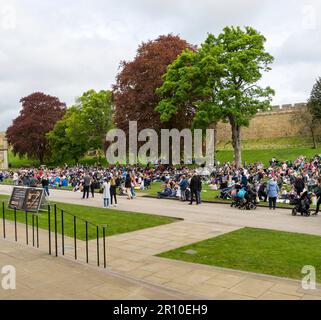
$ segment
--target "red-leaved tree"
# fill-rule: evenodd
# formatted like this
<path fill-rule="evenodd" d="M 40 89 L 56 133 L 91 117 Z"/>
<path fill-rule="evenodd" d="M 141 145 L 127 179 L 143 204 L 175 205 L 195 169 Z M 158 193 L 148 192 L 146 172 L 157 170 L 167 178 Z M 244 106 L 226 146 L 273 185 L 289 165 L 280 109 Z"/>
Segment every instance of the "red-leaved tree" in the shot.
<path fill-rule="evenodd" d="M 21 99 L 22 109 L 19 116 L 13 121 L 12 125 L 8 128 L 6 133 L 8 141 L 13 150 L 14 154 L 17 154 L 21 157 L 26 155 L 31 159 L 36 159 L 43 163 L 46 158 L 50 153 L 46 136 L 54 127 L 57 121 L 62 118 L 66 110 L 66 104 L 61 102 L 58 98 L 38 92 Z"/>
<path fill-rule="evenodd" d="M 155 107 L 159 104 L 160 98 L 154 91 L 163 84 L 163 76 L 166 72 L 168 66 L 187 48 L 194 50 L 194 47 L 178 36 L 170 34 L 160 36 L 155 40 L 143 43 L 139 46 L 135 60 L 128 62 L 123 60 L 120 65 L 120 71 L 116 79 L 116 83 L 113 87 L 113 96 L 115 107 L 115 123 L 118 128 L 123 130 L 128 134 L 128 129 L 129 121 L 138 121 L 138 130 L 140 131 L 146 128 L 154 129 L 158 132 L 165 125 L 161 123 L 159 113 L 155 112 Z M 193 110 L 189 107 L 181 111 L 179 115 L 165 126 L 178 129 L 189 127 L 191 123 Z"/>

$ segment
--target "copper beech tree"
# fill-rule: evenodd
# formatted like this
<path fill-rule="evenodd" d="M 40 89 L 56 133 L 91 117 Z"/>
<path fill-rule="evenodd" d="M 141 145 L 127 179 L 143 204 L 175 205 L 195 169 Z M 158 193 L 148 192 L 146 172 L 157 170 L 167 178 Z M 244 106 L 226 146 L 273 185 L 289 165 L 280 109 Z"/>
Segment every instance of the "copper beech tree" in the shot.
<path fill-rule="evenodd" d="M 195 48 L 184 40 L 177 36 L 171 34 L 159 36 L 156 40 L 149 41 L 140 45 L 137 51 L 137 55 L 133 61 L 122 61 L 120 65 L 120 71 L 116 79 L 116 83 L 113 87 L 113 97 L 115 108 L 115 121 L 116 127 L 128 133 L 129 121 L 138 121 L 138 132 L 148 127 L 159 132 L 161 128 L 175 128 L 180 129 L 190 127 L 193 116 L 193 108 L 188 105 L 183 109 L 181 109 L 178 115 L 165 125 L 161 123 L 159 113 L 155 112 L 155 108 L 160 101 L 160 97 L 156 94 L 155 90 L 163 84 L 163 76 L 166 72 L 168 66 L 187 48 L 194 50 Z"/>
<path fill-rule="evenodd" d="M 57 121 L 62 118 L 66 110 L 66 105 L 57 98 L 43 93 L 37 92 L 21 99 L 22 109 L 19 116 L 14 120 L 12 125 L 8 129 L 6 133 L 10 145 L 13 149 L 13 152 L 21 157 L 25 155 L 32 159 L 36 159 L 43 163 L 50 151 L 48 145 L 46 134 L 52 130 Z"/>

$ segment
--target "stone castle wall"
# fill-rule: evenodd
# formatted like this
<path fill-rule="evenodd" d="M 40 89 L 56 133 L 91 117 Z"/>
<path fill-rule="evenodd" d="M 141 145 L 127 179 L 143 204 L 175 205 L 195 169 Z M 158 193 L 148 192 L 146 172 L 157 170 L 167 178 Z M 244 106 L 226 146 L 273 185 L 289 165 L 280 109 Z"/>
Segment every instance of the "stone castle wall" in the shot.
<path fill-rule="evenodd" d="M 297 103 L 299 104 L 276 106 L 272 107 L 269 111 L 264 112 L 260 112 L 252 119 L 248 128 L 242 127 L 242 140 L 247 140 L 264 139 L 285 137 L 304 136 L 310 136 L 309 128 L 307 128 L 303 122 L 301 126 L 293 123 L 294 114 L 307 107 L 305 103 Z M 231 141 L 231 127 L 229 123 L 221 123 L 218 124 L 217 131 L 217 136 L 218 142 L 227 141 Z M 321 134 L 321 129 L 316 134 Z"/>
<path fill-rule="evenodd" d="M 6 138 L 4 133 L 0 133 L 0 170 L 7 170 L 8 168 L 8 147 Z"/>

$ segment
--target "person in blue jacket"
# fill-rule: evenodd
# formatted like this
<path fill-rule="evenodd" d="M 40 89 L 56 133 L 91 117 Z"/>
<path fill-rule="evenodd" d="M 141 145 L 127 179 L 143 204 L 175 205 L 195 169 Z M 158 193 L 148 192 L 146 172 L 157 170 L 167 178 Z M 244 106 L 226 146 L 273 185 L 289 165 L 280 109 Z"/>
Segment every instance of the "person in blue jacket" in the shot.
<path fill-rule="evenodd" d="M 182 176 L 181 180 L 179 184 L 181 191 L 181 199 L 182 201 L 186 201 L 186 189 L 187 189 L 189 184 L 188 181 L 185 176 Z"/>
<path fill-rule="evenodd" d="M 273 178 L 268 182 L 267 187 L 267 194 L 269 201 L 269 209 L 272 210 L 272 209 L 275 210 L 276 208 L 276 203 L 279 191 L 279 187 L 278 186 L 275 178 Z"/>

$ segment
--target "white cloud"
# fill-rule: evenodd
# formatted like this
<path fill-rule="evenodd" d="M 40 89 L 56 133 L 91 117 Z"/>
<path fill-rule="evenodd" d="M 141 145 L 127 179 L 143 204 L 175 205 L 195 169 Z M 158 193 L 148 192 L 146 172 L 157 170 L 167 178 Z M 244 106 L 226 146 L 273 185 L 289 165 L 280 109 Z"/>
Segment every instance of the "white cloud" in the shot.
<path fill-rule="evenodd" d="M 199 44 L 205 39 L 208 32 L 219 33 L 225 25 L 250 25 L 261 31 L 267 38 L 267 48 L 275 57 L 274 69 L 261 81 L 277 90 L 274 103 L 294 103 L 306 100 L 316 78 L 321 75 L 321 49 L 320 22 L 321 3 L 316 0 L 269 0 L 227 0 L 223 1 L 201 0 L 125 0 L 121 1 L 111 0 L 85 0 L 51 1 L 29 0 L 0 0 L 0 131 L 5 129 L 20 111 L 19 99 L 35 91 L 40 91 L 57 96 L 68 104 L 73 103 L 75 97 L 80 95 L 86 90 L 93 88 L 98 90 L 108 88 L 113 84 L 120 60 L 133 59 L 138 45 L 143 41 L 155 38 L 159 35 L 170 33 L 179 34 L 189 42 Z"/>

